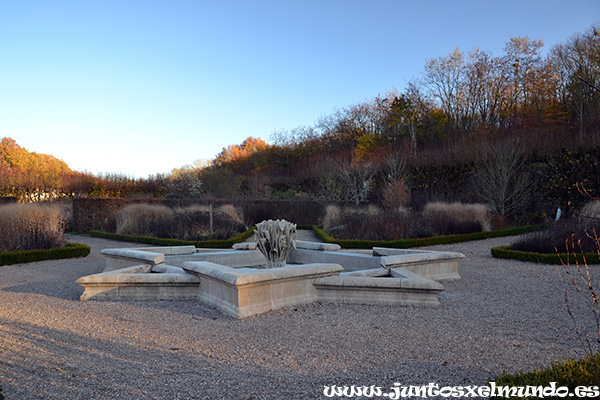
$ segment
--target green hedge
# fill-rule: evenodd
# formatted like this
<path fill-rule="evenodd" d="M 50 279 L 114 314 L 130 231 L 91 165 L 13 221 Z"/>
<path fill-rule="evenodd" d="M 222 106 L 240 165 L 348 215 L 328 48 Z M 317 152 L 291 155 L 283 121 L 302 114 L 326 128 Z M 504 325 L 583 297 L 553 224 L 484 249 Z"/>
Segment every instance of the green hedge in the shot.
<path fill-rule="evenodd" d="M 568 254 L 564 253 L 559 254 L 527 252 L 523 251 L 515 250 L 510 246 L 502 246 L 490 249 L 492 256 L 496 258 L 513 259 L 523 261 L 559 265 L 563 263 L 561 262 L 572 264 L 585 262 L 583 256 L 585 256 L 585 261 L 589 264 L 600 264 L 600 255 L 596 253 L 585 253 L 582 257 L 582 253 L 572 253 Z"/>
<path fill-rule="evenodd" d="M 218 240 L 190 241 L 176 239 L 160 238 L 145 236 L 123 235 L 104 232 L 94 230 L 90 231 L 90 235 L 93 237 L 103 238 L 113 240 L 147 244 L 161 246 L 174 246 L 193 245 L 200 248 L 230 248 L 235 244 L 243 241 L 252 236 L 255 228 L 252 228 L 238 235 L 228 239 Z"/>
<path fill-rule="evenodd" d="M 511 387 L 522 386 L 537 386 L 545 387 L 549 386 L 551 382 L 556 382 L 556 387 L 568 387 L 572 394 L 577 386 L 597 386 L 594 370 L 592 362 L 592 357 L 589 356 L 583 359 L 579 360 L 553 361 L 551 366 L 530 372 L 521 372 L 514 374 L 507 374 L 506 372 L 501 375 L 489 380 L 489 382 L 495 382 L 496 386 L 507 386 Z M 596 354 L 594 357 L 596 368 L 600 367 L 600 354 Z M 525 399 L 536 399 L 539 397 L 528 397 L 524 396 L 518 398 Z M 501 397 L 490 397 L 493 398 L 503 398 Z"/>
<path fill-rule="evenodd" d="M 69 258 L 84 257 L 90 254 L 90 247 L 86 245 L 77 243 L 67 243 L 64 247 L 41 250 L 15 251 L 9 252 L 0 252 L 0 265 L 9 265 L 21 263 L 27 263 L 37 261 L 61 259 Z"/>
<path fill-rule="evenodd" d="M 541 229 L 546 225 L 535 225 L 533 226 L 528 226 L 511 228 L 487 232 L 480 232 L 465 234 L 450 235 L 411 239 L 400 239 L 387 241 L 369 240 L 336 239 L 321 229 L 316 226 L 312 227 L 318 237 L 325 242 L 339 244 L 342 248 L 365 249 L 370 249 L 374 247 L 403 248 L 407 248 L 446 244 L 508 236 L 513 236 Z"/>

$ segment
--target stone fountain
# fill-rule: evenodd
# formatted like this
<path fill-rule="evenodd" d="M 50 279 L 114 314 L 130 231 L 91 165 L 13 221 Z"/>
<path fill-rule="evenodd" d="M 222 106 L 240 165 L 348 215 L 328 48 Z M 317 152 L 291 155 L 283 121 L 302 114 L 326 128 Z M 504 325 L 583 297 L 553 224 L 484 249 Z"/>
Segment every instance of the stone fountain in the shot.
<path fill-rule="evenodd" d="M 316 301 L 346 303 L 416 305 L 439 305 L 438 294 L 445 289 L 439 281 L 459 278 L 458 263 L 464 256 L 458 253 L 381 248 L 374 248 L 369 251 L 344 251 L 337 245 L 296 240 L 296 226 L 284 220 L 262 222 L 257 225 L 256 241 L 237 244 L 230 250 L 198 249 L 192 246 L 153 247 L 122 249 L 106 249 L 101 252 L 106 258 L 106 268 L 103 273 L 82 277 L 76 282 L 85 288 L 81 300 L 176 300 L 199 300 L 220 310 L 230 316 L 241 318 L 281 308 L 311 303 Z"/>
<path fill-rule="evenodd" d="M 285 267 L 287 259 L 292 249 L 296 249 L 296 225 L 284 220 L 267 220 L 256 225 L 256 234 L 257 238 L 256 243 L 259 250 L 265 257 L 267 261 L 266 268 L 272 268 Z"/>

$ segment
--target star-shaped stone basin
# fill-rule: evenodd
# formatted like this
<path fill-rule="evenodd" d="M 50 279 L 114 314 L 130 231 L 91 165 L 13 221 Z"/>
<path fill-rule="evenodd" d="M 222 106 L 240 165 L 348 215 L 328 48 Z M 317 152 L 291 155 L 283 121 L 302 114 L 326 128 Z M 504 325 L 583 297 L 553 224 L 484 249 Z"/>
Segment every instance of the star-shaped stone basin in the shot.
<path fill-rule="evenodd" d="M 307 304 L 317 301 L 344 303 L 414 305 L 439 305 L 438 294 L 445 289 L 440 281 L 459 279 L 458 263 L 465 256 L 459 253 L 385 248 L 358 251 L 344 250 L 333 244 L 297 241 L 296 248 L 290 254 L 287 267 L 264 269 L 265 259 L 252 242 L 238 244 L 229 250 L 199 249 L 189 246 L 107 249 L 102 251 L 107 263 L 103 273 L 82 277 L 76 282 L 85 288 L 80 300 L 198 300 L 215 307 L 230 316 L 241 318 L 285 307 Z"/>

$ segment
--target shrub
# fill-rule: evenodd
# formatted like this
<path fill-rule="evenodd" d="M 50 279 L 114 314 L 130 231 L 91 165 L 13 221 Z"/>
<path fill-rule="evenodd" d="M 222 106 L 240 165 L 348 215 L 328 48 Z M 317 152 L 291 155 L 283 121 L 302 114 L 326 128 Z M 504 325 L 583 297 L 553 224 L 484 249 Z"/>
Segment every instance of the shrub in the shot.
<path fill-rule="evenodd" d="M 90 231 L 90 236 L 95 237 L 128 242 L 141 243 L 162 246 L 175 246 L 194 245 L 200 248 L 230 248 L 236 243 L 240 243 L 251 237 L 254 233 L 255 228 L 252 228 L 240 234 L 226 239 L 214 239 L 193 241 L 169 238 L 160 238 L 143 236 L 121 235 L 94 230 Z"/>
<path fill-rule="evenodd" d="M 142 204 L 132 204 L 122 208 L 117 212 L 116 217 L 117 226 L 116 230 L 116 234 L 146 235 L 150 235 L 155 232 L 163 230 L 165 225 L 172 219 L 174 214 L 172 209 L 164 205 Z"/>
<path fill-rule="evenodd" d="M 323 219 L 323 228 L 327 231 L 336 226 L 340 225 L 341 210 L 339 206 L 335 205 L 328 205 L 325 210 L 325 215 Z"/>
<path fill-rule="evenodd" d="M 35 204 L 13 204 L 0 205 L 0 250 L 5 252 L 21 250 L 47 249 L 59 246 L 63 244 L 63 233 L 65 225 L 67 221 L 67 213 L 64 207 L 56 204 L 51 205 Z"/>
<path fill-rule="evenodd" d="M 339 238 L 346 239 L 385 240 L 405 238 L 413 236 L 415 223 L 413 224 L 414 218 L 408 213 L 401 209 L 393 210 L 381 210 L 371 205 L 366 208 L 348 208 L 341 210 L 335 206 L 328 207 L 328 212 L 324 221 L 324 225 L 329 226 L 328 232 Z"/>
<path fill-rule="evenodd" d="M 410 202 L 410 195 L 406 184 L 404 179 L 400 179 L 392 184 L 385 186 L 382 192 L 382 204 L 386 207 L 391 209 L 395 209 L 404 206 Z"/>
<path fill-rule="evenodd" d="M 332 236 L 316 226 L 311 226 L 315 233 L 323 242 L 339 244 L 342 248 L 353 249 L 370 249 L 374 247 L 407 248 L 447 244 L 501 237 L 515 236 L 545 228 L 539 225 L 537 226 L 528 226 L 511 228 L 486 232 L 477 232 L 468 234 L 437 236 L 430 237 L 423 236 L 405 239 L 383 240 L 364 240 L 340 239 Z"/>
<path fill-rule="evenodd" d="M 430 222 L 432 231 L 434 235 L 439 235 L 462 234 L 491 230 L 491 221 L 489 209 L 485 204 L 466 204 L 455 202 L 456 203 L 433 202 L 426 205 L 424 211 L 424 215 Z"/>
<path fill-rule="evenodd" d="M 173 221 L 170 226 L 165 227 L 168 231 L 157 237 L 166 237 L 177 238 L 185 240 L 200 240 L 209 238 L 216 239 L 225 239 L 245 231 L 245 226 L 240 222 L 241 218 L 235 211 L 232 216 L 222 211 L 223 207 L 220 207 L 216 210 L 210 211 L 209 207 L 205 206 L 192 206 L 190 207 L 176 209 Z M 233 206 L 230 208 L 225 208 L 226 211 L 232 212 L 234 210 Z"/>
<path fill-rule="evenodd" d="M 242 218 L 239 212 L 234 206 L 224 205 L 212 211 L 209 206 L 201 205 L 172 209 L 163 205 L 141 204 L 134 204 L 122 208 L 117 214 L 117 234 L 122 235 L 147 236 L 162 238 L 174 238 L 193 241 L 210 238 L 215 239 L 222 239 L 230 237 L 244 231 L 245 227 L 242 223 Z"/>
<path fill-rule="evenodd" d="M 15 196 L 0 196 L 0 204 L 12 203 L 16 203 L 18 200 L 19 199 Z"/>
<path fill-rule="evenodd" d="M 600 262 L 600 257 L 598 253 L 585 253 L 571 252 L 567 254 L 565 253 L 543 253 L 522 251 L 513 249 L 513 246 L 499 246 L 491 249 L 492 256 L 496 258 L 511 259 L 528 262 L 534 262 L 538 263 L 560 265 L 564 263 L 568 263 L 571 265 L 576 265 L 576 263 L 599 264 Z"/>
<path fill-rule="evenodd" d="M 517 242 L 512 245 L 512 249 L 518 251 L 548 254 L 555 254 L 557 249 L 560 253 L 573 252 L 577 252 L 592 253 L 597 251 L 596 243 L 594 237 L 593 231 L 600 233 L 600 221 L 582 220 L 572 218 L 552 222 L 548 229 L 529 234 Z M 581 243 L 581 249 L 577 244 L 574 249 L 571 244 L 567 249 L 566 239 L 573 243 Z"/>
<path fill-rule="evenodd" d="M 234 222 L 238 224 L 242 224 L 244 223 L 244 219 L 242 213 L 240 209 L 231 204 L 225 204 L 218 207 L 217 210 L 222 213 L 226 215 Z"/>
<path fill-rule="evenodd" d="M 41 249 L 22 251 L 16 251 L 0 253 L 0 265 L 8 265 L 33 262 L 37 261 L 63 259 L 67 258 L 86 257 L 90 252 L 90 247 L 86 245 L 77 243 L 67 243 L 66 246 L 48 249 Z"/>
<path fill-rule="evenodd" d="M 567 386 L 572 394 L 577 386 L 597 386 L 593 363 L 600 366 L 600 355 L 596 354 L 593 358 L 589 356 L 580 360 L 568 360 L 559 362 L 555 361 L 548 367 L 530 372 L 521 372 L 514 374 L 509 374 L 505 373 L 490 380 L 489 382 L 495 382 L 496 386 L 508 386 L 510 387 L 523 386 L 547 387 L 552 382 L 556 382 L 556 387 Z M 529 399 L 536 399 L 540 397 L 528 397 L 524 396 L 518 398 Z"/>

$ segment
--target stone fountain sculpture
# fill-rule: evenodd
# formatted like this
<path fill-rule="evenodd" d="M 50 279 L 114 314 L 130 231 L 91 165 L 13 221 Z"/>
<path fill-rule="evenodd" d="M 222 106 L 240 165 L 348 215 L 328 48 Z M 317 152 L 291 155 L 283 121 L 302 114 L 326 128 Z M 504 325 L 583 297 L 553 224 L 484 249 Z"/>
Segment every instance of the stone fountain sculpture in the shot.
<path fill-rule="evenodd" d="M 260 251 L 265 257 L 267 261 L 266 269 L 272 268 L 285 267 L 288 256 L 291 251 L 296 248 L 296 225 L 284 220 L 267 220 L 256 225 L 257 246 Z"/>

